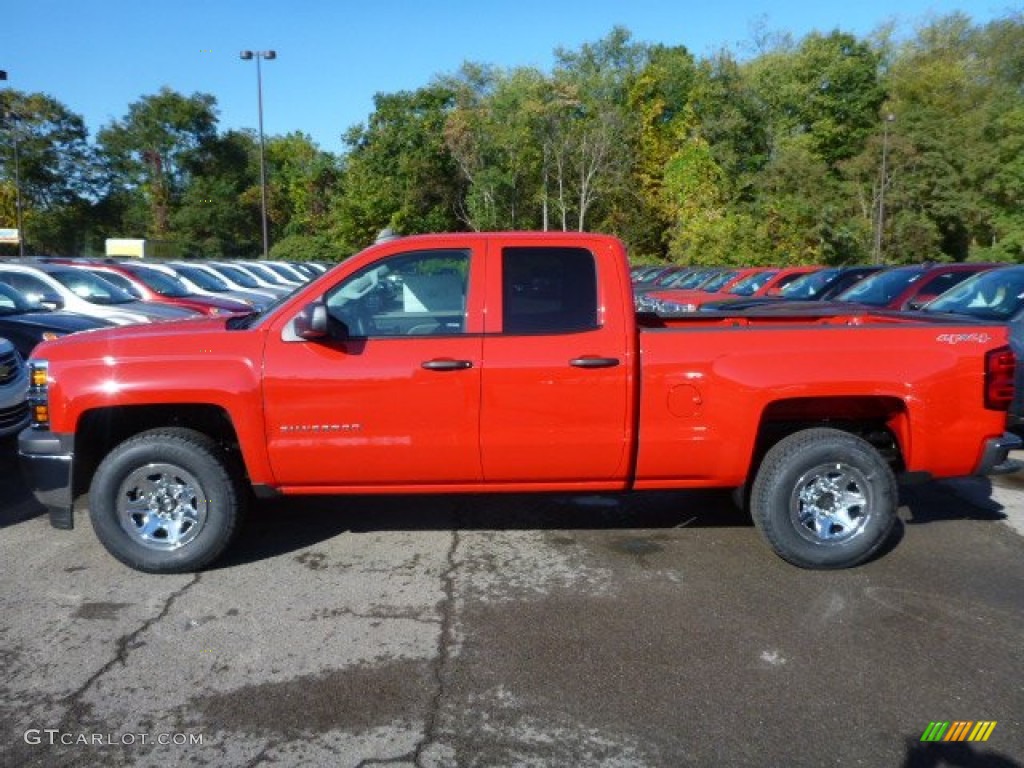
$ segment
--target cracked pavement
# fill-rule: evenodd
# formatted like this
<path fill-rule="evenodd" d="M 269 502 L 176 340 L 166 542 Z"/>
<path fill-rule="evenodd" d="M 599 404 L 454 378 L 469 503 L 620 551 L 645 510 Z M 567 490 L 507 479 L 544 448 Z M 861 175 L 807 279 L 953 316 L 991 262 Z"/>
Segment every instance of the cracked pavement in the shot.
<path fill-rule="evenodd" d="M 903 489 L 901 538 L 882 557 L 855 570 L 832 572 L 799 571 L 776 558 L 724 494 L 693 493 L 568 497 L 365 497 L 280 501 L 258 506 L 226 561 L 198 575 L 156 576 L 131 572 L 104 553 L 80 507 L 73 532 L 54 531 L 20 482 L 10 445 L 0 447 L 0 766 L 585 766 L 822 765 L 859 766 L 1024 765 L 1024 477 L 948 481 Z M 999 724 L 984 744 L 921 744 L 920 735 L 933 720 L 995 720 Z"/>

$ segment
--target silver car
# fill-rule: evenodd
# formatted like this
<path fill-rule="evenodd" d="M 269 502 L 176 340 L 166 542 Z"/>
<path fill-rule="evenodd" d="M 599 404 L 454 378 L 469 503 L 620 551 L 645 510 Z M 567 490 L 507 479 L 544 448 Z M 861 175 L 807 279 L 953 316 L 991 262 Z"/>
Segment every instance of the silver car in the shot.
<path fill-rule="evenodd" d="M 29 384 L 28 369 L 18 352 L 8 340 L 0 338 L 0 438 L 16 434 L 29 424 L 30 416 L 27 396 Z"/>

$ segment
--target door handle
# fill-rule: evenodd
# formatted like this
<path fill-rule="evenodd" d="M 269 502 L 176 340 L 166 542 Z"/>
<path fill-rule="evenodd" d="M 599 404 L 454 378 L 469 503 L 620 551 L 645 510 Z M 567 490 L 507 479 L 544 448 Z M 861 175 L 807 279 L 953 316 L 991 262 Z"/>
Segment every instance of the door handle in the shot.
<path fill-rule="evenodd" d="M 620 365 L 620 360 L 616 358 L 609 358 L 590 356 L 575 358 L 569 361 L 569 365 L 573 367 L 593 369 L 600 368 L 608 368 Z"/>
<path fill-rule="evenodd" d="M 422 362 L 421 367 L 427 370 L 436 371 L 448 371 L 469 369 L 473 367 L 472 361 L 466 360 L 441 359 L 435 359 Z"/>

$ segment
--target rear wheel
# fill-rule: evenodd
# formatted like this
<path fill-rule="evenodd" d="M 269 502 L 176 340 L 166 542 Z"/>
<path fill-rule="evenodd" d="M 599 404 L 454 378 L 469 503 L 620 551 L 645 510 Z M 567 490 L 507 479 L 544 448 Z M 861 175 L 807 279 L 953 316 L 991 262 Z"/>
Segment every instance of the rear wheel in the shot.
<path fill-rule="evenodd" d="M 895 524 L 898 493 L 893 471 L 873 446 L 857 436 L 834 429 L 816 428 L 798 432 L 783 439 L 768 451 L 757 473 L 750 495 L 751 513 L 755 524 L 776 552 L 787 561 L 805 568 L 836 569 L 857 565 L 871 556 L 888 538 Z"/>
<path fill-rule="evenodd" d="M 99 539 L 112 555 L 132 568 L 153 573 L 181 573 L 201 569 L 218 557 L 234 538 L 242 515 L 244 497 L 222 449 L 206 435 L 187 429 L 166 428 L 144 432 L 121 443 L 102 461 L 93 478 L 89 494 L 90 519 Z"/>

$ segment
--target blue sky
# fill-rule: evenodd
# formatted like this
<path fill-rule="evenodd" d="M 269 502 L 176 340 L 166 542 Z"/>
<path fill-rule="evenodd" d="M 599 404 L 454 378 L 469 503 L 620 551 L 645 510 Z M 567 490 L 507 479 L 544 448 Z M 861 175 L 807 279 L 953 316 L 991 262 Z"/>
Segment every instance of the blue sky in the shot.
<path fill-rule="evenodd" d="M 725 46 L 741 51 L 758 26 L 802 36 L 813 30 L 827 32 L 837 28 L 865 37 L 884 22 L 893 21 L 904 35 L 931 17 L 961 11 L 979 24 L 1021 10 L 1021 4 L 983 0 L 860 0 L 838 3 L 821 0 L 714 0 L 696 3 L 679 0 L 523 0 L 499 2 L 458 0 L 247 0 L 33 0 L 7 0 L 1 14 L 0 69 L 8 71 L 7 87 L 48 93 L 84 117 L 92 134 L 127 112 L 129 104 L 165 85 L 186 94 L 202 90 L 217 97 L 221 128 L 255 128 L 257 120 L 256 64 L 239 60 L 240 49 L 277 50 L 278 59 L 263 64 L 264 126 L 268 136 L 303 130 L 325 149 L 340 153 L 342 131 L 371 114 L 374 93 L 419 88 L 439 74 L 455 72 L 464 61 L 550 69 L 556 47 L 574 48 L 603 38 L 616 24 L 628 27 L 636 41 L 685 46 L 699 58 Z"/>

